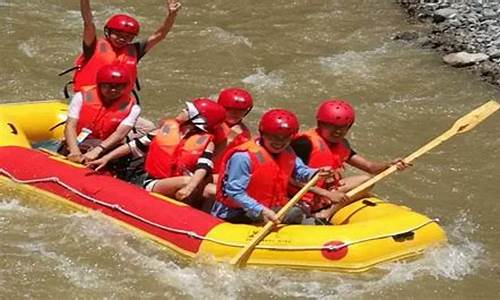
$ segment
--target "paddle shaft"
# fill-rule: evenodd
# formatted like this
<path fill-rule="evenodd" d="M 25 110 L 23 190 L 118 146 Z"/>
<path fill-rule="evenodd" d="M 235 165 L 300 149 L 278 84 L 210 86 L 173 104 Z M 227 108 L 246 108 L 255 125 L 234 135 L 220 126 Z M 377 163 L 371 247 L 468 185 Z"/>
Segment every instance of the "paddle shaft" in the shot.
<path fill-rule="evenodd" d="M 403 159 L 404 162 L 409 163 L 442 143 L 457 134 L 465 132 L 470 130 L 499 109 L 500 105 L 496 102 L 492 100 L 482 105 L 456 121 L 451 128 L 445 132 Z M 351 199 L 385 177 L 397 170 L 397 166 L 393 165 L 362 184 L 347 192 L 347 196 Z M 340 207 L 333 212 L 339 211 Z"/>
<path fill-rule="evenodd" d="M 391 165 L 391 166 L 368 180 L 364 182 L 360 185 L 347 192 L 346 195 L 351 198 L 357 195 L 373 185 L 385 177 L 391 174 L 397 170 L 397 168 L 395 165 Z M 452 136 L 456 134 L 448 130 L 443 134 L 433 140 L 422 147 L 402 160 L 406 163 L 410 163 L 414 160 L 427 152 L 440 144 L 444 141 L 448 139 Z"/>
<path fill-rule="evenodd" d="M 473 128 L 500 108 L 500 105 L 494 101 L 489 101 L 456 121 L 451 128 L 419 149 L 403 159 L 407 164 L 429 151 L 458 133 L 463 133 Z M 257 244 L 270 233 L 274 225 L 272 222 L 268 222 L 254 237 L 229 263 L 240 266 L 244 264 Z M 347 195 L 350 199 L 392 173 L 397 170 L 397 166 L 393 165 L 392 166 L 378 174 L 369 180 L 348 192 Z M 280 218 L 285 215 L 292 206 L 296 204 L 303 195 L 317 182 L 319 176 L 317 173 L 307 184 L 303 186 L 295 196 L 277 213 L 277 217 Z M 339 206 L 334 212 L 338 211 L 341 207 Z"/>
<path fill-rule="evenodd" d="M 240 250 L 236 256 L 231 259 L 230 264 L 240 266 L 244 264 L 247 260 L 249 256 L 252 252 L 256 245 L 270 233 L 274 226 L 274 222 L 270 221 L 265 224 L 265 225 L 253 238 L 244 248 Z M 288 212 L 291 207 L 295 205 L 310 188 L 315 185 L 319 178 L 319 174 L 315 174 L 313 178 L 298 191 L 296 195 L 288 201 L 286 205 L 281 208 L 276 214 L 276 218 L 280 219 Z"/>

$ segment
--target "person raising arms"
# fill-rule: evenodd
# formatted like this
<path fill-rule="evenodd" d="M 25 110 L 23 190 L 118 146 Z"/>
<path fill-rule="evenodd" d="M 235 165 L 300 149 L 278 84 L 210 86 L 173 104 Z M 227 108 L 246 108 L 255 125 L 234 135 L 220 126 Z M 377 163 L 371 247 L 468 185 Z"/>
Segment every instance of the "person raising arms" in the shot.
<path fill-rule="evenodd" d="M 216 200 L 212 208 L 212 215 L 233 223 L 259 223 L 271 221 L 275 223 L 299 224 L 304 222 L 305 216 L 299 207 L 293 207 L 282 220 L 278 220 L 275 211 L 285 205 L 287 201 L 286 193 L 288 182 L 292 177 L 301 182 L 308 181 L 318 171 L 322 177 L 328 178 L 332 175 L 331 168 L 327 167 L 316 169 L 309 168 L 297 157 L 289 145 L 298 130 L 298 122 L 296 116 L 291 112 L 281 109 L 272 109 L 263 114 L 259 123 L 259 130 L 260 136 L 255 142 L 251 140 L 233 148 L 222 158 L 222 168 L 223 172 L 218 178 Z"/>
<path fill-rule="evenodd" d="M 163 23 L 147 40 L 133 43 L 140 30 L 140 25 L 138 21 L 132 17 L 124 14 L 116 14 L 111 16 L 106 22 L 104 28 L 104 37 L 97 37 L 89 0 L 80 0 L 80 8 L 84 26 L 83 31 L 83 52 L 77 57 L 74 68 L 75 72 L 73 78 L 73 88 L 74 92 L 80 91 L 81 87 L 95 84 L 95 80 L 96 72 L 102 65 L 117 62 L 124 64 L 129 70 L 131 84 L 128 88 L 132 89 L 137 79 L 137 64 L 140 59 L 162 40 L 163 40 L 171 29 L 181 5 L 177 0 L 166 0 L 166 6 L 167 14 Z"/>
<path fill-rule="evenodd" d="M 292 141 L 291 146 L 304 163 L 311 167 L 321 167 L 328 166 L 341 171 L 345 162 L 371 175 L 356 175 L 328 182 L 320 181 L 317 185 L 321 190 L 313 188 L 302 199 L 306 201 L 312 212 L 316 212 L 319 218 L 329 219 L 335 208 L 334 202 L 330 201 L 324 191 L 336 191 L 345 193 L 369 179 L 373 175 L 377 174 L 395 164 L 400 171 L 409 166 L 400 158 L 385 162 L 369 160 L 353 150 L 345 137 L 355 120 L 355 111 L 347 101 L 339 99 L 330 99 L 322 102 L 317 108 L 316 114 L 317 126 L 300 134 Z M 358 199 L 350 199 L 343 205 Z"/>
<path fill-rule="evenodd" d="M 136 181 L 148 191 L 157 192 L 169 197 L 174 197 L 178 200 L 186 202 L 194 206 L 200 206 L 204 187 L 211 175 L 213 167 L 211 158 L 214 150 L 213 133 L 223 122 L 225 118 L 225 111 L 223 107 L 210 99 L 200 98 L 186 103 L 186 108 L 173 119 L 166 119 L 158 130 L 123 145 L 99 159 L 86 164 L 97 171 L 101 169 L 111 161 L 131 153 L 136 157 L 145 156 L 144 169 L 146 173 Z"/>
<path fill-rule="evenodd" d="M 61 153 L 66 154 L 70 161 L 81 163 L 95 159 L 123 141 L 136 122 L 141 110 L 127 88 L 130 83 L 128 71 L 123 65 L 112 64 L 101 67 L 98 71 L 96 78 L 96 85 L 82 87 L 81 91 L 74 94 L 68 109 L 68 118 L 64 130 L 65 140 L 61 148 Z"/>

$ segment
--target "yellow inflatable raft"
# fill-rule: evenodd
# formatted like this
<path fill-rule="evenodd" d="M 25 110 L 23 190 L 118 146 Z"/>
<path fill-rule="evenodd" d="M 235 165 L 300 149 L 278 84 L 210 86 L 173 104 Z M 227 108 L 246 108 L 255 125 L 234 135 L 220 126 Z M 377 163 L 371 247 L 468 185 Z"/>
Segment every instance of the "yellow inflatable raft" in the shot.
<path fill-rule="evenodd" d="M 208 254 L 217 261 L 228 262 L 259 231 L 260 227 L 228 223 L 181 203 L 154 193 L 149 193 L 135 186 L 106 175 L 98 174 L 81 166 L 70 163 L 58 155 L 41 149 L 33 149 L 32 145 L 40 142 L 61 139 L 64 126 L 59 126 L 66 118 L 67 105 L 58 101 L 0 104 L 0 184 L 19 187 L 37 193 L 41 193 L 84 210 L 98 210 L 111 219 L 162 244 L 180 254 L 189 257 Z M 402 206 L 395 205 L 374 197 L 358 201 L 340 210 L 335 216 L 331 225 L 323 226 L 289 225 L 281 227 L 266 237 L 254 250 L 248 260 L 247 264 L 355 272 L 364 271 L 380 263 L 397 260 L 417 255 L 429 247 L 445 242 L 445 233 L 436 221 Z"/>

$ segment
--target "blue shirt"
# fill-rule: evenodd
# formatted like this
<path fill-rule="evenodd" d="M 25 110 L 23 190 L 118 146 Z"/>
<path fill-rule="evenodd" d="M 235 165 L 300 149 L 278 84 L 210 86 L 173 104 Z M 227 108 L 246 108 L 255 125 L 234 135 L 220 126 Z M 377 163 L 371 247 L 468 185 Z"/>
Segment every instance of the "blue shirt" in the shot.
<path fill-rule="evenodd" d="M 222 185 L 222 190 L 223 194 L 231 198 L 241 205 L 242 208 L 230 208 L 221 203 L 216 201 L 212 209 L 211 214 L 222 219 L 229 219 L 247 212 L 254 217 L 258 217 L 261 213 L 263 206 L 247 194 L 246 190 L 250 179 L 250 158 L 247 152 L 235 152 L 230 158 L 227 163 Z M 297 156 L 292 176 L 296 180 L 302 182 L 306 182 L 316 173 L 317 169 L 312 169 L 307 166 Z"/>

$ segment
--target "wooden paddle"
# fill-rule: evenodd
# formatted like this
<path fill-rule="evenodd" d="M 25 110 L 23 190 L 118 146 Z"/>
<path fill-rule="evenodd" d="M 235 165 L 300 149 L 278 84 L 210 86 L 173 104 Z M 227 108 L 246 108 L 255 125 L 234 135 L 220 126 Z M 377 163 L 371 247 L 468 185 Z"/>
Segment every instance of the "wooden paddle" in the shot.
<path fill-rule="evenodd" d="M 230 264 L 237 266 L 243 266 L 252 252 L 256 245 L 270 233 L 274 225 L 273 221 L 268 221 L 265 225 L 253 238 L 246 246 L 239 251 L 237 255 L 230 260 Z M 292 206 L 296 204 L 307 191 L 313 186 L 314 186 L 319 178 L 319 174 L 316 174 L 310 179 L 308 183 L 303 186 L 294 196 L 294 197 L 289 200 L 285 206 L 284 206 L 277 212 L 276 216 L 279 220 L 287 213 Z"/>
<path fill-rule="evenodd" d="M 463 133 L 469 131 L 500 108 L 500 104 L 492 100 L 475 109 L 455 122 L 451 128 L 422 147 L 405 158 L 404 157 L 404 162 L 409 163 L 450 138 L 459 133 Z M 392 166 L 383 171 L 362 184 L 358 186 L 346 193 L 349 198 L 353 198 L 380 180 L 397 170 L 397 166 L 393 165 Z M 340 206 L 335 209 L 332 215 L 342 208 L 344 206 Z"/>

